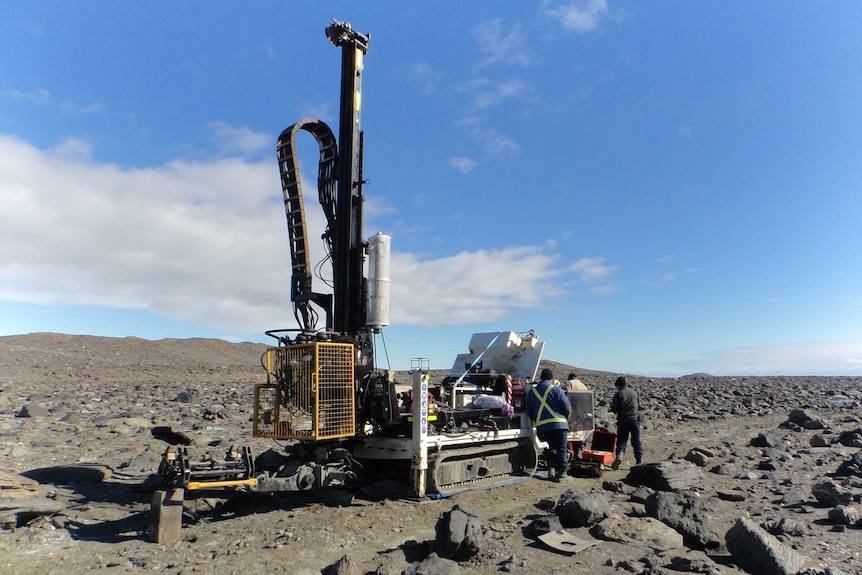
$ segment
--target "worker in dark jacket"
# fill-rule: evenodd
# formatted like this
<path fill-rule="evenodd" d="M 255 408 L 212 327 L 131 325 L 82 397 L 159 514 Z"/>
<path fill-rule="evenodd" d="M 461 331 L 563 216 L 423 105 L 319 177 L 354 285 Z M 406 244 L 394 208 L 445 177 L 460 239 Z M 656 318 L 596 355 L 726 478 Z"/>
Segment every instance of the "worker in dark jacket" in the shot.
<path fill-rule="evenodd" d="M 637 465 L 642 464 L 643 452 L 640 434 L 639 409 L 638 394 L 628 386 L 625 376 L 619 376 L 615 382 L 616 392 L 613 396 L 609 410 L 617 415 L 617 440 L 616 457 L 612 465 L 612 469 L 617 470 L 622 462 L 624 457 L 628 441 L 630 436 Z"/>
<path fill-rule="evenodd" d="M 528 415 L 535 423 L 538 437 L 549 444 L 548 478 L 558 483 L 561 479 L 568 478 L 568 418 L 572 408 L 567 396 L 561 388 L 554 384 L 554 375 L 550 369 L 544 368 L 540 375 L 541 382 L 534 386 L 526 399 L 526 406 Z"/>

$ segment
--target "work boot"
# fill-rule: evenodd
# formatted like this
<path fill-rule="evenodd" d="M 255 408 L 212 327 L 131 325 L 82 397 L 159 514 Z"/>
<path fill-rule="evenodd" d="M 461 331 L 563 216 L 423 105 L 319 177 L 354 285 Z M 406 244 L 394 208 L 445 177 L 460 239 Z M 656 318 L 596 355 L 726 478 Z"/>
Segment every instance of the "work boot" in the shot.
<path fill-rule="evenodd" d="M 547 471 L 547 479 L 554 482 L 557 482 L 558 480 L 555 473 L 557 471 L 553 468 L 549 467 Z"/>
<path fill-rule="evenodd" d="M 571 476 L 569 476 L 566 468 L 561 468 L 557 470 L 555 482 L 568 481 L 572 480 Z"/>
<path fill-rule="evenodd" d="M 622 462 L 622 458 L 619 454 L 613 462 L 611 467 L 614 471 L 618 470 Z"/>

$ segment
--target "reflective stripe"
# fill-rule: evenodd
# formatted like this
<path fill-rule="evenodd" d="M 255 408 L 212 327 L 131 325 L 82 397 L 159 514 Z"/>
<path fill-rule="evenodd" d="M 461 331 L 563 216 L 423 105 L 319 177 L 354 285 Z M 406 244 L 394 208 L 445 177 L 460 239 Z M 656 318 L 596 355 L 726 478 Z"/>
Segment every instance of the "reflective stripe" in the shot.
<path fill-rule="evenodd" d="M 568 422 L 567 418 L 559 416 L 547 403 L 547 398 L 553 386 L 549 385 L 545 391 L 544 396 L 540 395 L 535 385 L 532 389 L 533 392 L 540 401 L 540 405 L 537 413 L 535 425 L 538 426 L 550 423 L 566 423 Z M 546 409 L 551 416 L 545 419 L 540 418 Z"/>

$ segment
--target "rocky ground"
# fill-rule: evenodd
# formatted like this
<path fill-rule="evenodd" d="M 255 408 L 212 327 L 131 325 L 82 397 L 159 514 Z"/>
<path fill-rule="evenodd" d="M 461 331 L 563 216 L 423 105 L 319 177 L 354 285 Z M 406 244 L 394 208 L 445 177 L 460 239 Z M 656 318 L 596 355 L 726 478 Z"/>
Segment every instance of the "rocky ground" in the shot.
<path fill-rule="evenodd" d="M 275 446 L 271 441 L 251 440 L 249 426 L 253 385 L 261 380 L 260 344 L 232 344 L 215 340 L 149 340 L 36 334 L 0 338 L 0 457 L 0 573 L 80 573 L 85 571 L 238 574 L 275 573 L 318 574 L 346 556 L 340 572 L 361 574 L 438 573 L 514 574 L 725 573 L 769 573 L 767 557 L 751 568 L 737 550 L 741 530 L 749 548 L 765 533 L 762 549 L 783 559 L 785 572 L 862 574 L 862 411 L 862 377 L 712 377 L 701 373 L 678 379 L 628 378 L 643 400 L 646 465 L 633 468 L 631 461 L 599 478 L 574 478 L 562 485 L 531 477 L 497 489 L 466 492 L 443 500 L 381 499 L 373 490 L 350 499 L 211 494 L 186 500 L 182 539 L 166 545 L 149 543 L 146 535 L 153 475 L 165 446 L 150 435 L 152 426 L 167 425 L 193 436 L 195 450 L 220 454 L 231 445 L 248 445 L 256 454 Z M 481 545 L 472 557 L 434 567 L 421 562 L 433 551 L 437 521 L 457 505 L 474 513 L 481 526 Z M 575 554 L 556 552 L 537 539 L 537 528 L 559 519 L 568 533 L 594 544 Z M 598 422 L 610 426 L 606 409 L 616 374 L 578 370 L 583 381 L 596 391 Z M 589 498 L 599 510 L 582 519 L 568 514 L 574 501 Z M 563 363 L 542 362 L 564 376 L 571 368 Z"/>

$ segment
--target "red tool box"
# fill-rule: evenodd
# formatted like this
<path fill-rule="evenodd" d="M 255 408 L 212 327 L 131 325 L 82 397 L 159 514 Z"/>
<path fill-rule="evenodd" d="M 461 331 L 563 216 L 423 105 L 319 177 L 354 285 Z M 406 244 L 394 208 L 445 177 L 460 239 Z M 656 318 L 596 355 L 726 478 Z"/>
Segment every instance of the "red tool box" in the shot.
<path fill-rule="evenodd" d="M 581 454 L 581 458 L 588 461 L 593 461 L 601 463 L 609 463 L 613 460 L 616 447 L 617 434 L 615 433 L 600 429 L 596 429 L 593 433 L 593 438 L 589 449 L 582 450 Z"/>

